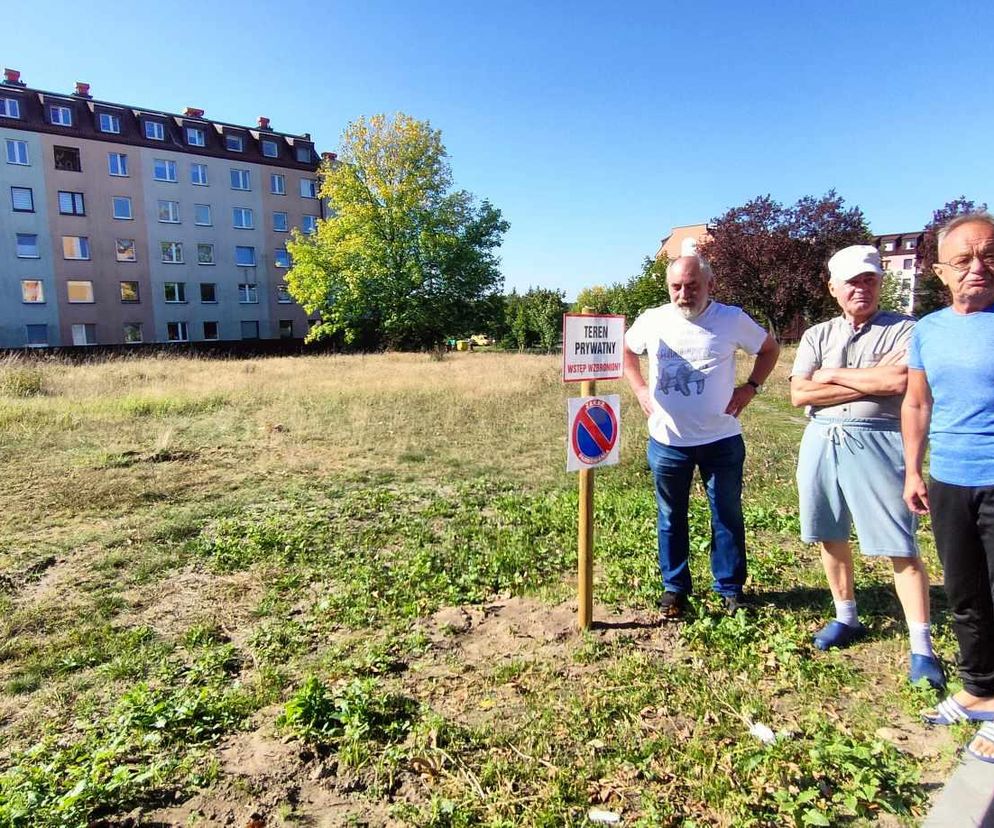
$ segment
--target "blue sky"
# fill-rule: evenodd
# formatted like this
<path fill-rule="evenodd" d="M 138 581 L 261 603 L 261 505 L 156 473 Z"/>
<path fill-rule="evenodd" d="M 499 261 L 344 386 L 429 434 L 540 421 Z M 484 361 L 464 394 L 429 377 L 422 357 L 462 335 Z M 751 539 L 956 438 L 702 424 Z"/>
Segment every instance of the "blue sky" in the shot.
<path fill-rule="evenodd" d="M 70 92 L 76 80 L 89 82 L 97 98 L 176 111 L 195 105 L 220 120 L 251 124 L 266 114 L 276 129 L 311 133 L 320 150 L 335 150 L 345 123 L 363 114 L 403 111 L 441 128 L 458 185 L 492 201 L 512 224 L 501 253 L 507 289 L 539 286 L 563 289 L 571 299 L 581 287 L 622 280 L 633 274 L 674 225 L 704 222 L 761 193 L 785 202 L 834 188 L 850 203 L 862 207 L 875 233 L 921 228 L 935 209 L 960 194 L 994 204 L 994 67 L 994 3 L 788 2 L 637 3 L 527 2 L 191 3 L 131 4 L 96 1 L 19 3 L 6 10 L 2 65 L 20 69 L 29 86 Z"/>

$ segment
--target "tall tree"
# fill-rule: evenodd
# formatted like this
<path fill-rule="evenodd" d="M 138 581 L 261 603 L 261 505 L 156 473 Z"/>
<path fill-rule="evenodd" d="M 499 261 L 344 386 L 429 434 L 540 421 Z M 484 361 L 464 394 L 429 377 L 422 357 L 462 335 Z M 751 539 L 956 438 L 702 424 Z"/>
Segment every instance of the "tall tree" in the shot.
<path fill-rule="evenodd" d="M 592 307 L 596 312 L 613 313 L 625 315 L 629 324 L 646 309 L 669 301 L 666 279 L 667 262 L 665 258 L 657 260 L 647 256 L 643 260 L 641 272 L 624 283 L 614 283 L 607 287 L 597 286 L 583 289 L 578 295 L 573 307 L 574 312 L 578 312 L 585 306 Z"/>
<path fill-rule="evenodd" d="M 949 295 L 947 289 L 933 271 L 933 266 L 938 260 L 937 232 L 942 226 L 957 216 L 988 209 L 986 203 L 977 204 L 964 196 L 948 202 L 941 208 L 933 212 L 932 219 L 925 229 L 922 245 L 918 252 L 921 271 L 920 281 L 916 292 L 915 307 L 916 314 L 922 315 L 944 307 L 949 304 Z"/>
<path fill-rule="evenodd" d="M 562 329 L 562 317 L 567 307 L 564 292 L 548 289 L 532 288 L 522 298 L 529 329 L 537 335 L 540 347 L 550 353 L 561 337 Z"/>
<path fill-rule="evenodd" d="M 287 246 L 294 264 L 287 275 L 288 290 L 309 314 L 319 314 L 321 320 L 307 336 L 311 339 L 340 334 L 346 343 L 403 348 L 422 348 L 439 342 L 447 335 L 473 329 L 503 283 L 496 251 L 509 225 L 487 200 L 477 206 L 469 193 L 452 189 L 452 175 L 440 131 L 401 113 L 391 118 L 380 114 L 350 123 L 343 135 L 337 161 L 322 167 L 321 197 L 327 200 L 329 215 L 309 237 L 296 232 Z"/>
<path fill-rule="evenodd" d="M 798 320 L 807 324 L 830 315 L 835 310 L 827 288 L 826 262 L 836 250 L 850 244 L 870 242 L 871 236 L 860 208 L 844 208 L 844 199 L 832 190 L 820 198 L 806 196 L 787 208 L 767 195 L 758 197 L 712 221 L 708 227 L 709 240 L 700 245 L 699 252 L 711 262 L 716 274 L 716 298 L 742 307 L 753 316 L 765 321 L 777 336 Z"/>

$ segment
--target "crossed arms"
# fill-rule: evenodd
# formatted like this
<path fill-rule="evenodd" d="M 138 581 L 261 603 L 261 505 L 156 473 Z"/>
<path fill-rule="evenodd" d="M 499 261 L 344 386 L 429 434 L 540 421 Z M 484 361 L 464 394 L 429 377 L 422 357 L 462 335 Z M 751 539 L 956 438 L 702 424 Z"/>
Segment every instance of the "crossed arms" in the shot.
<path fill-rule="evenodd" d="M 908 372 L 905 363 L 906 350 L 902 348 L 890 352 L 884 356 L 876 366 L 865 368 L 819 368 L 808 377 L 798 374 L 792 376 L 790 382 L 791 403 L 795 406 L 829 406 L 857 400 L 868 395 L 881 396 L 902 395 L 906 389 Z"/>

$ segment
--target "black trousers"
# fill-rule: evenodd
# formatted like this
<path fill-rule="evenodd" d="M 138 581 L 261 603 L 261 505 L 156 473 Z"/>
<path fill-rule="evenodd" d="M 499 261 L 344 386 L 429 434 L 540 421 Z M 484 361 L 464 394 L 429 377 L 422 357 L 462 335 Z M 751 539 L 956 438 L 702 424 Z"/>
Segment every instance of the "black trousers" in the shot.
<path fill-rule="evenodd" d="M 939 557 L 943 565 L 945 590 L 951 610 L 952 626 L 960 647 L 960 674 L 966 690 L 975 696 L 994 697 L 994 486 L 970 487 L 951 485 L 931 478 L 929 482 L 929 502 L 933 532 Z"/>

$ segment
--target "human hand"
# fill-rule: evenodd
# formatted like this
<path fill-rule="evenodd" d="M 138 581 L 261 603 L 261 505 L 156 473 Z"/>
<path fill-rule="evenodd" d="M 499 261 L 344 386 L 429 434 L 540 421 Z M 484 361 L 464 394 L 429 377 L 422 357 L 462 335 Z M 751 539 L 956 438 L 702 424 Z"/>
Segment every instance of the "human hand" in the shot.
<path fill-rule="evenodd" d="M 646 417 L 652 416 L 653 410 L 653 400 L 650 392 L 648 386 L 644 386 L 635 393 L 640 406 Z"/>
<path fill-rule="evenodd" d="M 929 508 L 927 487 L 920 474 L 909 471 L 906 474 L 903 499 L 908 507 L 914 514 L 923 515 L 929 513 Z"/>
<path fill-rule="evenodd" d="M 735 388 L 733 392 L 730 400 L 726 408 L 725 413 L 733 416 L 738 417 L 744 409 L 752 400 L 757 395 L 757 391 L 751 384 L 744 384 Z"/>

